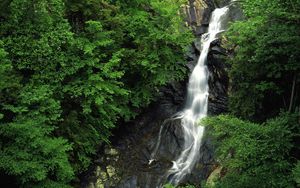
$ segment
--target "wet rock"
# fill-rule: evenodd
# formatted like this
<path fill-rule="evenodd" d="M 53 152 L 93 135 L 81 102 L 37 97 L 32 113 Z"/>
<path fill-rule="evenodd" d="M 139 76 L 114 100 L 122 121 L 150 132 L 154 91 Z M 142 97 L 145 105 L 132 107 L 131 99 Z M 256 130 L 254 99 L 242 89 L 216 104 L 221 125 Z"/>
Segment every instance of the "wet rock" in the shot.
<path fill-rule="evenodd" d="M 220 55 L 227 56 L 227 51 L 226 49 L 222 47 L 222 44 L 221 39 L 217 39 L 213 41 L 212 40 L 210 47 L 210 54 L 213 54 L 214 56 L 214 58 L 220 58 L 215 56 L 216 55 Z"/>
<path fill-rule="evenodd" d="M 201 39 L 202 38 L 198 37 L 194 40 L 194 45 L 195 49 L 199 52 L 199 56 L 201 51 L 202 50 L 201 45 Z"/>
<path fill-rule="evenodd" d="M 187 61 L 197 61 L 199 53 L 196 51 L 195 47 L 191 45 L 191 46 L 188 47 L 188 49 L 186 53 L 186 57 Z"/>
<path fill-rule="evenodd" d="M 214 46 L 216 47 L 212 47 L 211 50 L 214 54 L 227 55 L 226 53 L 228 53 L 225 51 L 227 50 L 219 46 Z"/>
<path fill-rule="evenodd" d="M 216 8 L 220 8 L 225 6 L 229 4 L 231 1 L 232 0 L 213 0 L 213 2 Z"/>
<path fill-rule="evenodd" d="M 214 9 L 208 2 L 207 5 L 208 3 L 208 7 L 204 8 L 201 21 L 201 26 L 204 27 L 208 28 L 209 23 L 211 15 L 211 14 Z"/>
<path fill-rule="evenodd" d="M 188 5 L 186 5 L 182 6 L 182 11 L 186 17 L 186 21 L 187 25 L 191 26 L 195 35 L 195 36 L 199 36 L 207 31 L 208 26 L 211 13 L 214 8 L 213 4 L 206 0 L 189 0 L 189 1 Z"/>
<path fill-rule="evenodd" d="M 227 75 L 226 68 L 227 68 L 223 62 L 224 60 L 223 55 L 223 53 L 221 57 L 220 56 L 216 56 L 215 51 L 211 51 L 209 55 L 208 56 L 208 68 L 210 72 L 209 79 L 209 86 L 210 90 L 209 94 L 208 113 L 210 115 L 217 115 L 221 113 L 223 113 L 227 111 L 228 101 L 228 97 L 227 92 L 229 83 L 229 79 Z M 222 53 L 217 52 L 217 54 L 221 54 Z"/>
<path fill-rule="evenodd" d="M 214 47 L 222 45 L 221 44 L 221 39 L 218 38 L 218 39 L 213 40 L 210 45 L 211 48 Z"/>
<path fill-rule="evenodd" d="M 194 33 L 196 36 L 200 36 L 205 33 L 207 32 L 208 28 L 207 26 L 197 26 L 196 28 L 195 26 Z"/>
<path fill-rule="evenodd" d="M 189 0 L 189 4 L 182 7 L 186 16 L 186 20 L 190 26 L 199 26 L 203 23 L 202 22 L 206 20 L 204 13 L 206 8 L 208 8 L 208 6 L 206 2 L 202 0 Z"/>

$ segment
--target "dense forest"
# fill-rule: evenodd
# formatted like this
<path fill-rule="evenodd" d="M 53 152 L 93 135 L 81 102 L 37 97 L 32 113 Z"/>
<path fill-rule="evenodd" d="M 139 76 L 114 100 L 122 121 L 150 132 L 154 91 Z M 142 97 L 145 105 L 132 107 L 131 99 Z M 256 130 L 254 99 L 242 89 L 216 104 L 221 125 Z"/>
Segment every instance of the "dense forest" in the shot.
<path fill-rule="evenodd" d="M 3 0 L 0 5 L 0 41 L 1 71 L 0 91 L 0 129 L 1 139 L 0 167 L 3 178 L 11 178 L 19 185 L 26 187 L 66 187 L 75 183 L 77 175 L 86 170 L 97 150 L 97 146 L 102 142 L 109 142 L 110 131 L 120 119 L 127 120 L 137 115 L 140 109 L 146 106 L 154 99 L 159 87 L 173 80 L 179 80 L 183 78 L 187 71 L 184 65 L 184 49 L 192 40 L 191 32 L 184 27 L 181 17 L 176 14 L 183 2 L 171 0 L 164 1 L 156 0 L 151 1 L 143 0 L 134 1 L 120 0 L 116 1 L 96 0 L 40 0 L 36 1 L 28 0 Z"/>
<path fill-rule="evenodd" d="M 233 56 L 228 57 L 227 62 L 230 67 L 228 71 L 230 79 L 229 100 L 229 114 L 205 119 L 206 124 L 212 129 L 211 133 L 217 146 L 217 158 L 222 167 L 221 176 L 215 183 L 214 187 L 287 187 L 296 187 L 300 185 L 300 92 L 300 0 L 245 0 L 240 2 L 245 16 L 243 21 L 232 23 L 226 35 L 228 48 L 233 51 Z"/>
<path fill-rule="evenodd" d="M 185 79 L 188 74 L 188 69 L 185 64 L 185 55 L 187 48 L 193 41 L 192 31 L 184 25 L 183 16 L 179 14 L 181 5 L 187 2 L 184 0 L 1 0 L 0 5 L 0 169 L 1 185 L 9 187 L 79 187 L 79 176 L 87 170 L 98 150 L 100 143 L 110 144 L 111 132 L 119 123 L 133 119 L 146 107 L 157 98 L 160 88 L 168 83 Z M 245 17 L 242 21 L 231 23 L 229 29 L 222 37 L 222 45 L 232 54 L 225 58 L 230 81 L 228 114 L 203 119 L 216 146 L 216 156 L 221 173 L 211 182 L 202 182 L 187 187 L 201 186 L 229 188 L 236 187 L 296 187 L 300 185 L 300 0 L 243 0 L 235 2 L 240 4 Z"/>

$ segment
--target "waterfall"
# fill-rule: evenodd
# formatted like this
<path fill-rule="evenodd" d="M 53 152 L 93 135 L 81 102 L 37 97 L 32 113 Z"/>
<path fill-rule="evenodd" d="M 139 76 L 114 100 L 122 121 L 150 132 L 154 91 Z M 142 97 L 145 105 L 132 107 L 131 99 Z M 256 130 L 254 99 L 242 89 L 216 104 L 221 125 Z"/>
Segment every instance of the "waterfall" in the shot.
<path fill-rule="evenodd" d="M 202 42 L 202 50 L 196 66 L 190 76 L 188 86 L 186 103 L 184 108 L 181 112 L 177 113 L 174 119 L 181 119 L 181 123 L 184 140 L 184 144 L 183 149 L 178 157 L 173 162 L 172 160 L 173 166 L 168 171 L 166 175 L 168 182 L 176 186 L 185 176 L 191 172 L 199 158 L 201 142 L 204 132 L 204 127 L 198 124 L 199 120 L 207 116 L 208 98 L 209 93 L 208 78 L 209 72 L 206 63 L 211 42 L 217 39 L 218 34 L 224 31 L 223 24 L 227 17 L 228 7 L 224 7 L 213 10 L 209 25 L 208 32 L 202 35 L 201 44 Z M 155 150 L 152 154 L 153 159 L 150 160 L 149 165 L 153 161 L 160 143 L 161 135 L 159 135 L 158 141 Z"/>

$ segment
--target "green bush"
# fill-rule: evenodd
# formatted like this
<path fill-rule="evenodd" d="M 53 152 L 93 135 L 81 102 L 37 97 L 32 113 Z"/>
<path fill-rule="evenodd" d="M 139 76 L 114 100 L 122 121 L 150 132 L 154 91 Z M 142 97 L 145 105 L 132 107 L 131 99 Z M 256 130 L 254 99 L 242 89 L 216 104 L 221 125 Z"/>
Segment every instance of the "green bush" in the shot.
<path fill-rule="evenodd" d="M 291 154 L 292 149 L 295 149 L 295 145 L 294 141 L 299 132 L 299 123 L 297 122 L 298 116 L 293 114 L 285 114 L 261 124 L 257 124 L 247 121 L 243 121 L 234 117 L 223 115 L 216 117 L 212 117 L 203 121 L 208 127 L 209 131 L 214 139 L 216 147 L 217 160 L 223 168 L 225 175 L 216 182 L 216 187 L 270 187 L 292 187 L 294 184 L 292 180 L 293 158 Z"/>

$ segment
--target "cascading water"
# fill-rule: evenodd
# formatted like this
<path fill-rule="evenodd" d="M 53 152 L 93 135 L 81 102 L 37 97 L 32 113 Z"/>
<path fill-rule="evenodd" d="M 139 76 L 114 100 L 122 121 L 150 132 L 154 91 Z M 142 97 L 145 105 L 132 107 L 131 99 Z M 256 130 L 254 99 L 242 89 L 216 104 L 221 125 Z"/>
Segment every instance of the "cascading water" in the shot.
<path fill-rule="evenodd" d="M 184 110 L 176 114 L 174 119 L 181 119 L 181 123 L 184 139 L 184 144 L 183 149 L 178 157 L 173 161 L 173 166 L 168 171 L 166 175 L 168 182 L 174 185 L 178 185 L 179 182 L 183 179 L 186 174 L 190 173 L 198 159 L 199 159 L 199 155 L 201 143 L 204 132 L 204 127 L 198 124 L 199 120 L 207 116 L 208 96 L 209 95 L 208 78 L 209 71 L 206 65 L 207 57 L 210 47 L 210 43 L 216 39 L 218 34 L 223 31 L 223 24 L 227 17 L 228 7 L 220 8 L 214 10 L 211 16 L 208 32 L 202 36 L 201 42 L 202 44 L 202 50 L 198 61 L 190 77 L 188 87 L 187 99 Z M 152 158 L 149 162 L 150 165 L 156 156 L 157 149 L 160 144 L 161 136 L 161 130 L 160 132 L 158 141 L 154 151 L 152 154 Z M 161 184 L 157 186 L 162 186 Z"/>

